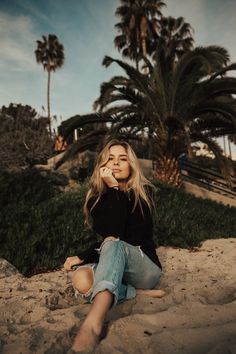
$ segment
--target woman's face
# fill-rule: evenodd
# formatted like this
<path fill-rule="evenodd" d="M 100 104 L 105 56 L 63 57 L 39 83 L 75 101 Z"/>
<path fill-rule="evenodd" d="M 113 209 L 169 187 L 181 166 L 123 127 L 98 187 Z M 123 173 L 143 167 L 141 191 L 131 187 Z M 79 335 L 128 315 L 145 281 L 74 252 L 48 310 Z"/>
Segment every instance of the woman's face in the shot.
<path fill-rule="evenodd" d="M 109 148 L 109 159 L 105 166 L 112 170 L 113 174 L 113 175 L 117 180 L 121 180 L 128 179 L 128 178 L 130 174 L 130 166 L 128 160 L 128 156 L 126 151 L 124 147 L 120 145 L 115 145 Z"/>

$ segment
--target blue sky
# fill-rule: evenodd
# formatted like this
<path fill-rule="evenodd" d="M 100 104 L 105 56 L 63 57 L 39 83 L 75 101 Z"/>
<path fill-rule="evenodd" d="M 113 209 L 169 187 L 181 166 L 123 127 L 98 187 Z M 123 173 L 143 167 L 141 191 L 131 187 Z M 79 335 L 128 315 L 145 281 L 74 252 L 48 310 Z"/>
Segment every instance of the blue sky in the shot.
<path fill-rule="evenodd" d="M 42 34 L 56 34 L 65 47 L 65 65 L 52 76 L 51 104 L 52 114 L 58 115 L 58 124 L 60 121 L 60 117 L 64 120 L 76 114 L 84 114 L 92 111 L 92 104 L 99 94 L 100 84 L 120 72 L 118 67 L 114 65 L 107 69 L 101 66 L 102 59 L 106 55 L 120 57 L 112 42 L 116 34 L 114 26 L 118 21 L 114 14 L 116 8 L 120 4 L 119 0 L 0 0 L 0 46 L 1 50 L 0 63 L 0 106 L 7 105 L 11 102 L 28 104 L 35 108 L 38 112 L 42 114 L 42 106 L 46 107 L 46 75 L 41 65 L 36 64 L 34 52 L 36 48 L 36 40 L 41 38 Z M 236 23 L 235 19 L 236 7 L 236 0 L 166 0 L 167 6 L 163 14 L 175 17 L 182 16 L 192 25 L 195 31 L 195 45 L 208 45 L 215 44 L 224 46 L 230 53 L 232 62 L 236 60 L 236 45 L 235 41 Z"/>

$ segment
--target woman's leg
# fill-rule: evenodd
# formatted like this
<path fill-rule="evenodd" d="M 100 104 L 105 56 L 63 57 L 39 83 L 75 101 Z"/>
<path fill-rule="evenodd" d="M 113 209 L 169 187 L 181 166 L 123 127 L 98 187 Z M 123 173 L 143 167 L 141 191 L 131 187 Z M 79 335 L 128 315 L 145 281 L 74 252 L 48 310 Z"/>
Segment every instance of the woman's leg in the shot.
<path fill-rule="evenodd" d="M 88 351 L 92 352 L 95 347 L 98 343 L 99 339 L 102 329 L 104 320 L 107 313 L 112 304 L 113 300 L 113 295 L 107 290 L 98 293 L 95 297 L 90 310 L 77 335 L 75 339 L 73 344 L 72 349 L 77 352 Z"/>
<path fill-rule="evenodd" d="M 115 306 L 117 302 L 125 299 L 134 298 L 136 294 L 135 288 L 132 285 L 123 283 L 123 278 L 126 268 L 128 260 L 127 257 L 128 256 L 124 246 L 124 242 L 118 239 L 114 241 L 110 240 L 106 241 L 102 244 L 99 262 L 96 269 L 94 281 L 93 292 L 91 299 L 91 303 L 95 297 L 99 292 L 104 290 L 108 290 L 114 295 L 114 299 L 113 306 Z"/>
<path fill-rule="evenodd" d="M 124 243 L 124 247 L 127 255 L 127 263 L 126 268 L 124 274 L 123 281 L 131 285 L 137 289 L 142 289 L 142 291 L 139 290 L 138 293 L 147 293 L 143 290 L 150 290 L 155 288 L 159 281 L 162 273 L 162 271 L 155 263 L 151 261 L 149 257 L 141 250 L 139 246 L 134 246 L 122 241 Z"/>
<path fill-rule="evenodd" d="M 93 285 L 94 279 L 93 270 L 91 266 L 86 266 L 88 267 L 83 266 L 74 271 L 71 277 L 72 282 L 73 286 L 80 294 L 84 294 L 88 293 L 91 289 Z"/>
<path fill-rule="evenodd" d="M 119 241 L 108 240 L 102 244 L 99 262 L 96 269 L 92 297 L 91 296 L 92 305 L 90 310 L 75 339 L 73 344 L 72 349 L 78 352 L 85 350 L 93 350 L 97 343 L 102 330 L 104 320 L 107 313 L 111 306 L 118 302 L 120 289 L 123 296 L 126 296 L 127 290 L 132 291 L 133 288 L 122 284 L 122 280 L 127 260 L 127 256 L 124 249 L 123 243 Z M 134 289 L 133 298 L 135 295 L 135 291 Z"/>
<path fill-rule="evenodd" d="M 72 349 L 78 352 L 90 348 L 90 351 L 97 344 L 102 328 L 105 317 L 110 307 L 120 301 L 130 298 L 134 298 L 136 294 L 135 288 L 151 289 L 156 285 L 160 277 L 161 271 L 147 256 L 142 253 L 138 247 L 130 245 L 123 241 L 118 240 L 114 241 L 109 240 L 102 244 L 100 258 L 95 274 L 93 293 L 91 299 L 93 302 L 90 310 L 75 339 Z M 125 278 L 126 284 L 121 282 Z"/>

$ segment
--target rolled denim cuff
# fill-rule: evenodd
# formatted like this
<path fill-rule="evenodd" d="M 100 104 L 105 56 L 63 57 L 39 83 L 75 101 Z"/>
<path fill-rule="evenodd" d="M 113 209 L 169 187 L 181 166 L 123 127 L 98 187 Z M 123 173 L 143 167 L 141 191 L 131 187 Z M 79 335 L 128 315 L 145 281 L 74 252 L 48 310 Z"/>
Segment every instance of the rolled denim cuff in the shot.
<path fill-rule="evenodd" d="M 128 284 L 127 283 L 127 288 L 126 299 L 131 299 L 136 297 L 136 290 L 132 285 Z"/>
<path fill-rule="evenodd" d="M 106 290 L 107 290 L 113 294 L 114 296 L 114 300 L 112 306 L 113 307 L 117 304 L 118 298 L 118 288 L 111 282 L 104 280 L 103 280 L 96 284 L 96 285 L 93 290 L 92 296 L 90 300 L 90 302 L 93 302 L 94 297 L 100 292 Z"/>
<path fill-rule="evenodd" d="M 117 305 L 117 303 L 119 303 L 125 300 L 135 298 L 136 294 L 136 290 L 135 289 L 132 285 L 128 284 L 126 285 L 127 287 L 126 294 L 124 298 L 119 298 L 119 289 L 111 282 L 104 280 L 102 280 L 97 284 L 93 290 L 92 296 L 90 298 L 90 302 L 92 303 L 94 298 L 98 293 L 102 291 L 107 290 L 114 295 L 114 300 L 112 306 L 113 307 Z"/>

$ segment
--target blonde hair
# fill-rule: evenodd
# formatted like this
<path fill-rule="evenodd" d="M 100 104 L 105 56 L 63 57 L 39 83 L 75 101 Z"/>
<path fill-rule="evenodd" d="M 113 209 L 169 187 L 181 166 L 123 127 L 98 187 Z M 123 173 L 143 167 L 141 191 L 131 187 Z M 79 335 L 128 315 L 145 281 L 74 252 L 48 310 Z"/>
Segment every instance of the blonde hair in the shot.
<path fill-rule="evenodd" d="M 85 201 L 83 210 L 85 215 L 85 224 L 91 226 L 91 220 L 90 213 L 88 207 L 88 203 L 89 199 L 95 197 L 95 201 L 92 206 L 91 211 L 100 199 L 102 195 L 108 188 L 105 183 L 100 176 L 100 168 L 106 165 L 109 159 L 110 151 L 110 147 L 117 145 L 121 146 L 125 149 L 127 154 L 127 158 L 130 168 L 130 175 L 127 180 L 126 189 L 127 192 L 134 191 L 134 206 L 132 212 L 138 203 L 139 203 L 142 211 L 141 199 L 145 201 L 151 211 L 153 205 L 153 201 L 145 186 L 149 186 L 154 188 L 153 184 L 144 176 L 142 171 L 137 157 L 134 151 L 128 143 L 122 141 L 116 140 L 112 140 L 108 142 L 98 156 L 94 171 L 91 177 L 89 184 L 89 189 L 87 193 Z"/>

